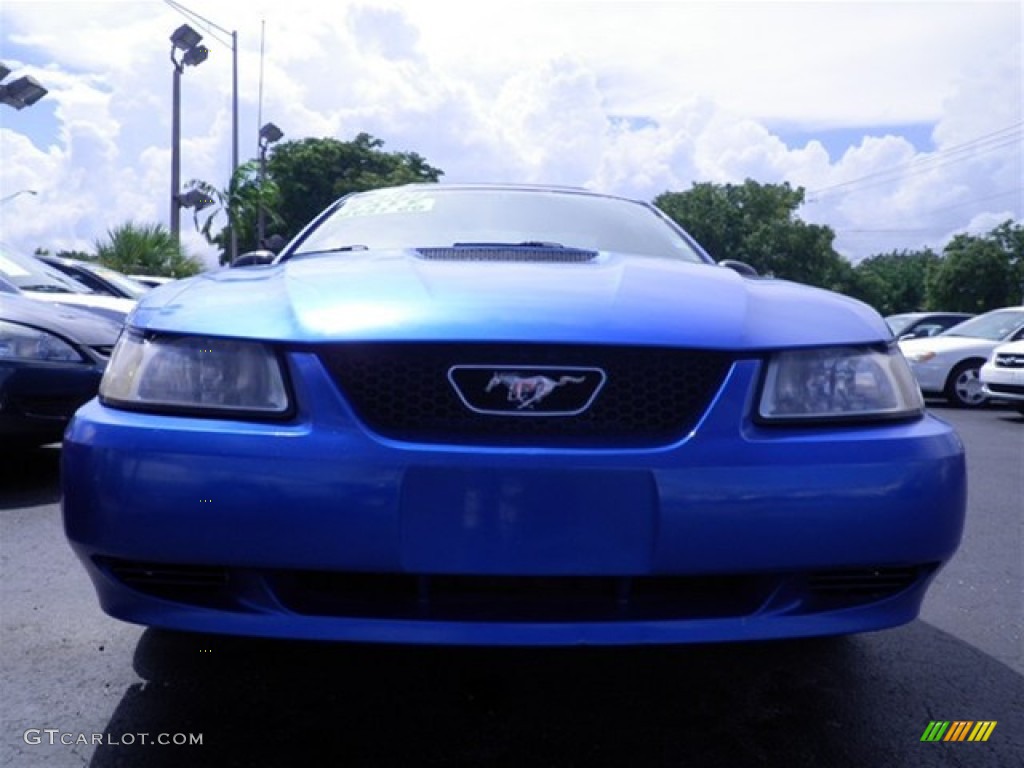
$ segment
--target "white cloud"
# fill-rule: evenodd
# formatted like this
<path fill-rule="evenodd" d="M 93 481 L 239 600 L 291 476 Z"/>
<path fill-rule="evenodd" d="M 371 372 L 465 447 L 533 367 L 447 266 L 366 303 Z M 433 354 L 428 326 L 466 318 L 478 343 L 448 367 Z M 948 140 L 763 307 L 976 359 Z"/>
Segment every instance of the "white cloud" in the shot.
<path fill-rule="evenodd" d="M 700 181 L 790 183 L 818 192 L 800 215 L 836 228 L 840 250 L 852 258 L 902 247 L 940 246 L 949 233 L 1022 214 L 1021 6 L 1013 2 L 573 2 L 371 2 L 326 6 L 311 0 L 191 3 L 189 7 L 238 32 L 241 161 L 255 156 L 258 124 L 272 119 L 290 139 L 329 136 L 347 140 L 364 131 L 383 139 L 387 150 L 417 151 L 452 180 L 511 180 L 579 185 L 646 198 Z M 0 7 L 6 61 L 51 89 L 40 107 L 0 113 L 0 198 L 23 188 L 40 189 L 38 197 L 23 195 L 0 206 L 0 237 L 23 249 L 88 248 L 109 229 L 127 220 L 168 222 L 170 186 L 170 32 L 186 19 L 165 4 L 154 2 L 60 2 L 9 0 Z M 182 180 L 199 177 L 223 187 L 230 172 L 232 67 L 229 35 L 194 22 L 207 38 L 211 59 L 182 77 Z M 822 140 L 789 147 L 780 124 L 802 129 L 859 128 L 863 135 L 830 158 Z M 916 147 L 893 126 L 931 124 L 934 147 Z M 211 254 L 182 213 L 183 238 L 195 251 Z M 261 95 L 260 21 L 265 21 L 265 40 Z"/>

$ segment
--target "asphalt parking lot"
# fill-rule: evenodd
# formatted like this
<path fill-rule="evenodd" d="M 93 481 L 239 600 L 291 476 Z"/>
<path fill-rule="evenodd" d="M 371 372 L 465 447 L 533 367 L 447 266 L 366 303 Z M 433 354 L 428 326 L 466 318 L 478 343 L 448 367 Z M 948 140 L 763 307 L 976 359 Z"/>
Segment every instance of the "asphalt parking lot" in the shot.
<path fill-rule="evenodd" d="M 334 645 L 180 635 L 123 624 L 101 614 L 89 583 L 64 541 L 60 522 L 57 448 L 7 461 L 0 472 L 0 634 L 3 643 L 0 766 L 267 766 L 321 764 L 352 766 L 596 766 L 1019 766 L 1024 749 L 1024 696 L 1022 538 L 1024 486 L 1024 418 L 1002 408 L 970 412 L 941 409 L 936 412 L 956 425 L 968 449 L 970 504 L 963 547 L 930 591 L 921 619 L 900 629 L 837 640 L 623 649 L 485 649 Z M 930 721 L 996 721 L 986 743 L 927 743 L 920 740 Z"/>

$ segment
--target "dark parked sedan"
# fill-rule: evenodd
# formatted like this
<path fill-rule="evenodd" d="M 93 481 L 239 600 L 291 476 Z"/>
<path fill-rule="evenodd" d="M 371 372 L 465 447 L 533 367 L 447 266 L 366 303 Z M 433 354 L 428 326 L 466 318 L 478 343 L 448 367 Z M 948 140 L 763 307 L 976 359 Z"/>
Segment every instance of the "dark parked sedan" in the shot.
<path fill-rule="evenodd" d="M 943 332 L 952 327 L 973 317 L 973 314 L 958 312 L 913 312 L 886 316 L 885 320 L 897 339 L 924 338 L 931 337 Z"/>
<path fill-rule="evenodd" d="M 67 423 L 77 408 L 95 396 L 102 373 L 121 329 L 120 325 L 91 312 L 47 303 L 6 292 L 0 294 L 0 450 L 44 444 L 60 440 Z"/>

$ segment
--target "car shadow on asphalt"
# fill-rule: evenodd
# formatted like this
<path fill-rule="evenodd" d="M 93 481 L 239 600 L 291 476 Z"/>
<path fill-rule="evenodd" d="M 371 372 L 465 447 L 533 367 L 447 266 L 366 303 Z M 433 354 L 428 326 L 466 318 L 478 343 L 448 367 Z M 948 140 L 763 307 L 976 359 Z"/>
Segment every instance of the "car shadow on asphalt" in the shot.
<path fill-rule="evenodd" d="M 16 451 L 0 451 L 0 510 L 11 509 L 55 503 L 61 498 L 60 479 L 60 448 L 58 444 L 39 448 Z"/>
<path fill-rule="evenodd" d="M 107 741 L 93 755 L 91 766 L 251 766 L 314 765 L 375 766 L 804 766 L 947 765 L 960 759 L 973 766 L 1007 766 L 1024 754 L 1024 677 L 951 636 L 919 621 L 897 630 L 849 638 L 741 644 L 619 648 L 507 649 L 356 645 L 241 639 L 146 630 L 137 646 L 134 667 L 145 682 L 128 688 L 106 727 Z M 996 720 L 999 725 L 987 743 L 935 744 L 920 741 L 931 720 Z M 118 743 L 123 734 L 202 734 L 202 746 L 161 746 Z"/>

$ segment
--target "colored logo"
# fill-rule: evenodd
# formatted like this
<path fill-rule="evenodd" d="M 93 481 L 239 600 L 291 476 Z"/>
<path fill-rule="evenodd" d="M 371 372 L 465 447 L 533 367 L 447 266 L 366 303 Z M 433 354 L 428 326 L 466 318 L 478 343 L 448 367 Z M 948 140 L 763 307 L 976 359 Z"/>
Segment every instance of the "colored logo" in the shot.
<path fill-rule="evenodd" d="M 940 741 L 953 742 L 970 741 L 975 742 L 987 742 L 998 722 L 996 721 L 931 721 L 921 737 L 921 742 L 936 742 Z"/>
<path fill-rule="evenodd" d="M 580 414 L 589 408 L 605 383 L 605 372 L 596 368 L 558 367 L 543 366 L 521 367 L 467 365 L 453 367 L 448 374 L 449 380 L 462 401 L 471 410 L 480 414 L 539 416 L 571 416 Z"/>

